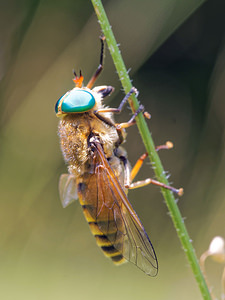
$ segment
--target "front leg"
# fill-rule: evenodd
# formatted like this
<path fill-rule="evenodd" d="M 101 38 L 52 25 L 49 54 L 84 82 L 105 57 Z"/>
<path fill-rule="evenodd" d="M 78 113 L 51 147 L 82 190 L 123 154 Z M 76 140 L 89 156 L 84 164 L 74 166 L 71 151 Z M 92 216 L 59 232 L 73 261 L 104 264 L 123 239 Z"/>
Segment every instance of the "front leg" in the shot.
<path fill-rule="evenodd" d="M 138 95 L 138 90 L 134 87 L 132 87 L 129 93 L 127 93 L 121 102 L 118 108 L 105 108 L 97 110 L 96 113 L 102 113 L 106 112 L 117 113 L 121 113 L 121 112 L 124 107 L 130 96 L 134 93 L 135 93 L 137 97 Z"/>
<path fill-rule="evenodd" d="M 128 122 L 121 123 L 119 124 L 115 124 L 111 121 L 102 116 L 101 113 L 111 112 L 112 113 L 120 113 L 124 107 L 130 96 L 134 93 L 138 96 L 138 90 L 134 87 L 132 87 L 130 91 L 123 99 L 120 104 L 118 108 L 105 108 L 97 110 L 94 112 L 95 116 L 108 125 L 113 126 L 116 128 L 118 135 L 119 138 L 117 144 L 116 142 L 116 147 L 123 143 L 124 139 L 124 129 L 129 127 L 135 124 L 136 123 L 135 119 L 138 114 L 142 112 L 143 112 L 144 116 L 149 119 L 151 115 L 146 112 L 144 112 L 144 106 L 140 105 L 136 112 L 134 113 Z"/>

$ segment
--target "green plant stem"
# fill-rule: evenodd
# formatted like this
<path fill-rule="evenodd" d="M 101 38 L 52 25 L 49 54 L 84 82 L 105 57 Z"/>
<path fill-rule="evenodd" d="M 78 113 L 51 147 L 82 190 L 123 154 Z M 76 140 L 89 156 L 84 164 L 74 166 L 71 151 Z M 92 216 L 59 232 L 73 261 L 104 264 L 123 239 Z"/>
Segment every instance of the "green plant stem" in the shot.
<path fill-rule="evenodd" d="M 175 200 L 173 193 L 171 191 L 161 188 L 164 197 L 170 213 L 173 222 L 185 253 L 187 257 L 202 294 L 203 299 L 210 300 L 211 298 L 209 291 L 202 273 L 193 247 L 181 214 Z M 104 9 L 100 0 L 91 0 L 105 37 L 118 74 L 125 92 L 128 93 L 132 86 L 131 82 L 118 47 L 113 33 Z M 159 157 L 155 150 L 155 146 L 145 120 L 142 114 L 139 114 L 136 119 L 138 128 L 150 158 L 151 163 L 154 167 L 154 171 L 156 176 L 159 181 L 165 184 L 169 184 Z M 136 97 L 132 95 L 130 103 L 133 112 L 137 109 L 139 105 Z"/>

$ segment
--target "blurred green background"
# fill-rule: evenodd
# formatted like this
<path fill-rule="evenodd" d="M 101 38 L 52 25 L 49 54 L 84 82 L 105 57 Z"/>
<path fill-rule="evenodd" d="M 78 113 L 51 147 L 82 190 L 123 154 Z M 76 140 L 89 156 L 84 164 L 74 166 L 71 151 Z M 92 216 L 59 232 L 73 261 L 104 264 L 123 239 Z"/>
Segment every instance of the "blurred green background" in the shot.
<path fill-rule="evenodd" d="M 155 278 L 150 278 L 129 263 L 117 268 L 105 257 L 97 246 L 85 220 L 78 202 L 63 210 L 58 195 L 58 181 L 60 174 L 67 171 L 60 152 L 57 131 L 57 119 L 54 112 L 54 106 L 57 99 L 72 87 L 72 69 L 82 70 L 86 84 L 99 62 L 100 43 L 98 38 L 101 32 L 90 1 L 78 0 L 51 1 L 25 0 L 0 1 L 0 40 L 1 44 L 0 59 L 1 94 L 0 109 L 0 271 L 0 299 L 151 299 L 202 299 L 171 221 L 165 204 L 158 188 L 150 186 L 129 193 L 129 197 L 154 245 L 159 261 L 159 275 Z M 225 53 L 224 40 L 225 34 L 224 17 L 225 3 L 219 0 L 209 1 L 201 6 L 203 1 L 108 0 L 103 2 L 126 64 L 135 85 L 140 92 L 139 98 L 153 117 L 148 123 L 156 145 L 171 139 L 175 145 L 174 149 L 159 153 L 165 168 L 171 174 L 170 181 L 177 187 L 184 187 L 185 193 L 178 203 L 194 245 L 198 258 L 207 249 L 210 241 L 216 235 L 225 236 L 225 183 L 225 166 L 224 131 L 225 125 Z M 96 83 L 112 85 L 117 89 L 106 102 L 115 108 L 124 95 L 109 53 L 107 49 L 104 72 Z M 129 129 L 126 146 L 132 164 L 145 151 L 135 126 Z M 219 298 L 222 267 L 208 260 L 205 266 L 215 293 Z M 138 178 L 154 176 L 147 162 Z M 117 121 L 129 120 L 130 111 L 126 108 Z"/>

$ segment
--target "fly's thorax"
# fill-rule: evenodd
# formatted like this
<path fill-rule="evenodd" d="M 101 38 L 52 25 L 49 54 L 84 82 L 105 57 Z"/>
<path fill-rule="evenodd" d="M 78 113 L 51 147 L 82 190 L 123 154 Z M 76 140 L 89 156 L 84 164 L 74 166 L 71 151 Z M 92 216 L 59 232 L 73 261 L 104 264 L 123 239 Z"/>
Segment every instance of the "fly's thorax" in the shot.
<path fill-rule="evenodd" d="M 80 174 L 85 163 L 88 159 L 90 154 L 87 141 L 90 134 L 91 133 L 90 120 L 88 113 L 84 113 L 82 114 L 69 114 L 62 118 L 59 123 L 58 131 L 60 139 L 61 148 L 65 161 L 69 166 L 75 175 Z"/>
<path fill-rule="evenodd" d="M 101 143 L 103 147 L 106 157 L 111 157 L 115 148 L 115 144 L 117 143 L 118 139 L 118 135 L 116 130 L 115 127 L 110 126 L 103 122 L 98 119 L 94 118 L 91 123 L 93 129 L 92 131 L 95 136 L 98 136 Z"/>
<path fill-rule="evenodd" d="M 60 119 L 58 130 L 59 135 L 60 139 L 61 148 L 64 158 L 65 162 L 67 163 L 69 168 L 69 172 L 76 176 L 80 175 L 85 172 L 86 172 L 88 161 L 92 159 L 91 156 L 91 150 L 89 144 L 89 139 L 90 135 L 98 137 L 103 147 L 106 157 L 112 156 L 115 148 L 115 144 L 118 140 L 118 135 L 115 127 L 107 125 L 106 123 L 100 120 L 91 112 L 88 112 L 80 114 L 69 114 Z"/>

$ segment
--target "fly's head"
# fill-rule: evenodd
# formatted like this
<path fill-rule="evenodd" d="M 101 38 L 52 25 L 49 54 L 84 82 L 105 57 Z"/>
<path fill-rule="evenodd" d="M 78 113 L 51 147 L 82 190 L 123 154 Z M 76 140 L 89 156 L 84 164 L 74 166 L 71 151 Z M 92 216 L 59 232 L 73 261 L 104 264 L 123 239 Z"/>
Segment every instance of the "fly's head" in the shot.
<path fill-rule="evenodd" d="M 66 115 L 71 114 L 83 113 L 88 112 L 92 110 L 94 111 L 100 109 L 102 106 L 102 99 L 110 94 L 114 89 L 113 87 L 109 86 L 99 86 L 92 89 L 82 86 L 83 81 L 83 77 L 80 72 L 80 76 L 77 76 L 75 72 L 74 73 L 75 76 L 73 80 L 75 84 L 75 88 L 67 92 L 61 97 L 59 99 L 56 103 L 55 108 L 55 112 L 58 117 L 62 117 Z"/>

